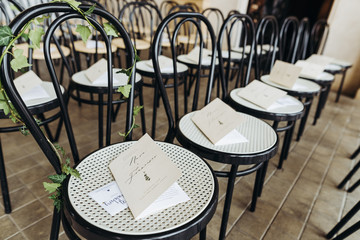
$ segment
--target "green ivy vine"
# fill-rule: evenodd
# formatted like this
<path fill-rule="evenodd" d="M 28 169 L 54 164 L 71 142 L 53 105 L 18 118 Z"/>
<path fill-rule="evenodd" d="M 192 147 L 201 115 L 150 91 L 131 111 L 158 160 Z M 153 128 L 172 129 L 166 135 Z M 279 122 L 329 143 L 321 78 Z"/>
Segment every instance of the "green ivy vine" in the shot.
<path fill-rule="evenodd" d="M 22 70 L 26 67 L 31 66 L 22 49 L 17 49 L 15 44 L 18 39 L 22 38 L 26 40 L 31 40 L 31 45 L 28 47 L 36 49 L 40 48 L 40 44 L 42 37 L 45 33 L 42 27 L 39 26 L 50 16 L 42 16 L 29 21 L 16 36 L 12 32 L 11 28 L 8 25 L 0 26 L 0 47 L 5 47 L 0 57 L 0 66 L 2 63 L 3 59 L 6 54 L 10 54 L 13 58 L 10 62 L 11 68 L 16 72 Z M 67 157 L 63 148 L 57 144 L 53 143 L 45 136 L 57 155 L 61 166 L 62 173 L 48 176 L 48 178 L 53 182 L 43 182 L 43 185 L 46 191 L 53 195 L 48 197 L 52 199 L 57 210 L 60 211 L 62 204 L 62 184 L 68 175 L 71 175 L 81 179 L 80 174 L 78 171 L 70 166 L 70 158 Z M 51 3 L 59 2 L 66 3 L 73 9 L 82 15 L 89 25 L 89 26 L 78 24 L 76 27 L 76 32 L 78 32 L 85 44 L 91 33 L 91 28 L 96 29 L 87 17 L 92 14 L 96 6 L 94 3 L 86 12 L 79 8 L 82 3 L 75 0 L 55 0 Z M 25 136 L 30 134 L 26 126 L 18 113 L 12 104 L 6 93 L 0 80 L 0 108 L 9 118 L 13 123 L 21 125 L 20 132 Z M 111 23 L 104 23 L 104 29 L 107 35 L 117 37 L 120 35 Z M 126 137 L 134 128 L 138 127 L 135 123 L 135 118 L 143 106 L 135 106 L 133 115 L 134 121 L 129 132 L 125 133 L 119 133 L 120 136 Z M 127 85 L 121 86 L 116 90 L 126 98 L 128 98 L 132 86 L 128 83 Z M 135 63 L 139 60 L 135 49 L 135 54 L 134 65 L 127 69 L 122 70 L 118 72 L 124 73 L 129 77 L 128 82 L 133 71 Z M 35 119 L 39 125 L 39 120 Z"/>

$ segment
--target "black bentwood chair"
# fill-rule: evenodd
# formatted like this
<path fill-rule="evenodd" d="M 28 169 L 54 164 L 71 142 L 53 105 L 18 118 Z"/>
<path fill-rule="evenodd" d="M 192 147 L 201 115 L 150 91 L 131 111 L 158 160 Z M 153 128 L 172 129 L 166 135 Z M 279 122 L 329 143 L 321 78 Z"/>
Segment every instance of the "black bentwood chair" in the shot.
<path fill-rule="evenodd" d="M 73 158 L 75 163 L 79 163 L 79 158 L 66 104 L 67 100 L 62 91 L 58 79 L 51 57 L 50 42 L 55 30 L 64 22 L 71 19 L 83 19 L 82 15 L 74 10 L 67 4 L 55 3 L 43 4 L 32 7 L 24 11 L 15 18 L 10 25 L 14 35 L 18 34 L 29 20 L 47 14 L 58 13 L 63 15 L 58 17 L 49 25 L 44 38 L 44 53 L 47 66 L 49 71 L 56 95 L 55 101 L 60 107 Z M 10 53 L 4 56 L 1 74 L 2 83 L 12 103 L 32 135 L 35 139 L 53 167 L 57 174 L 61 174 L 61 168 L 57 154 L 48 142 L 41 129 L 35 120 L 30 107 L 26 106 L 14 86 L 12 74 L 10 68 Z M 132 64 L 134 57 L 133 47 L 125 30 L 117 19 L 104 10 L 95 8 L 93 14 L 100 16 L 108 21 L 117 29 L 124 40 L 129 50 L 129 63 Z M 64 208 L 59 212 L 54 207 L 52 230 L 50 239 L 57 239 L 61 217 L 66 206 L 64 204 Z M 128 102 L 127 121 L 127 131 L 132 124 L 134 85 L 134 76 L 132 76 L 130 83 L 132 86 Z M 110 41 L 101 25 L 89 16 L 91 23 L 95 26 L 102 36 L 105 41 L 108 52 L 110 52 Z M 70 228 L 70 223 L 76 225 L 76 219 L 70 219 L 70 216 L 75 216 L 70 214 L 67 218 L 63 217 L 63 225 L 67 234 L 70 234 L 71 239 L 75 239 Z M 108 104 L 107 113 L 107 144 L 110 144 L 111 126 L 111 108 Z M 112 86 L 112 59 L 108 56 L 108 78 L 109 86 Z M 106 92 L 108 97 L 107 103 L 111 103 L 113 93 L 112 88 L 106 88 Z M 90 6 L 81 6 L 80 8 L 84 11 L 88 10 Z M 130 133 L 128 139 L 132 138 Z M 67 203 L 67 198 L 63 201 Z"/>
<path fill-rule="evenodd" d="M 264 109 L 238 96 L 238 94 L 249 82 L 249 73 L 242 80 L 241 88 L 236 88 L 232 90 L 228 96 L 229 104 L 238 111 L 250 114 L 255 117 L 268 120 L 273 121 L 273 127 L 276 132 L 285 132 L 282 150 L 279 161 L 278 168 L 282 169 L 283 160 L 287 158 L 292 137 L 295 123 L 297 119 L 301 118 L 304 112 L 304 107 L 302 102 L 291 96 L 284 96 L 280 101 L 291 101 L 293 105 L 281 105 L 269 110 Z M 261 69 L 258 71 L 258 65 L 255 66 L 255 71 L 262 73 L 267 72 L 269 73 L 274 63 L 278 41 L 278 28 L 276 19 L 272 16 L 265 16 L 259 23 L 256 33 L 256 38 L 262 46 L 267 42 L 264 38 L 268 38 L 269 51 L 264 54 L 258 54 L 256 63 L 260 63 Z M 255 46 L 254 30 L 248 32 L 247 34 L 249 39 L 252 39 L 253 44 L 251 45 Z M 221 75 L 227 81 L 228 74 L 224 74 L 222 69 L 226 69 L 222 67 L 223 62 L 220 57 L 220 67 Z M 263 183 L 265 177 L 268 161 L 264 162 L 264 170 L 262 180 Z M 249 59 L 254 58 L 251 56 L 254 52 L 252 48 L 248 54 Z M 287 122 L 287 125 L 283 127 L 279 127 L 279 122 Z M 239 15 L 246 21 L 250 21 L 246 15 Z M 222 38 L 220 38 L 218 42 L 218 48 L 221 48 Z M 248 72 L 251 67 L 251 61 L 248 66 Z"/>
<path fill-rule="evenodd" d="M 191 117 L 195 112 L 192 112 L 185 115 L 178 121 L 173 115 L 166 89 L 163 82 L 163 78 L 159 64 L 159 54 L 154 54 L 152 59 L 155 70 L 156 78 L 161 94 L 164 103 L 169 125 L 166 141 L 173 141 L 174 137 L 186 148 L 199 155 L 209 160 L 232 165 L 230 172 L 215 171 L 217 177 L 229 177 L 222 222 L 220 232 L 220 239 L 224 239 L 225 237 L 235 179 L 238 176 L 243 176 L 256 171 L 262 168 L 263 162 L 268 160 L 276 154 L 278 138 L 276 133 L 269 125 L 262 121 L 248 115 L 239 113 L 247 120 L 238 129 L 242 134 L 243 132 L 250 141 L 246 143 L 234 144 L 219 146 L 213 146 L 209 141 L 192 122 Z M 214 76 L 215 66 L 215 34 L 209 22 L 203 15 L 196 13 L 191 13 L 180 12 L 169 15 L 164 20 L 158 28 L 153 44 L 154 53 L 158 53 L 160 49 L 160 44 L 161 34 L 169 23 L 176 19 L 181 19 L 175 28 L 174 34 L 172 37 L 172 62 L 176 63 L 175 39 L 181 25 L 190 22 L 194 24 L 199 34 L 200 42 L 204 39 L 200 29 L 200 22 L 204 24 L 209 32 L 211 40 L 211 62 L 209 65 L 209 73 L 207 78 L 200 79 L 200 74 L 196 79 L 192 107 L 193 111 L 198 109 L 199 96 L 199 91 L 204 90 L 206 94 L 204 101 L 205 105 L 210 102 Z M 256 186 L 254 190 L 252 208 L 254 208 L 261 182 L 259 171 L 256 178 Z M 253 165 L 246 170 L 238 171 L 238 165 Z M 237 20 L 239 15 L 233 15 L 225 21 L 226 23 Z M 199 58 L 198 69 L 202 67 L 200 53 Z M 221 84 L 223 91 L 225 88 L 224 83 Z M 173 64 L 175 71 L 177 70 L 176 65 Z M 200 89 L 200 80 L 203 87 Z M 200 44 L 200 52 L 203 50 Z"/>

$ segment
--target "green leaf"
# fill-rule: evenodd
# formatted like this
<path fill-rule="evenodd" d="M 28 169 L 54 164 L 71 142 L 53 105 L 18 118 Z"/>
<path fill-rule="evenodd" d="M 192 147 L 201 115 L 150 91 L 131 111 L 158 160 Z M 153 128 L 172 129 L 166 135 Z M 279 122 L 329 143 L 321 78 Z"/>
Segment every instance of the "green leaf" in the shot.
<path fill-rule="evenodd" d="M 123 73 L 127 75 L 128 76 L 130 76 L 131 72 L 131 68 L 127 68 L 129 69 L 122 69 L 116 72 L 117 73 Z"/>
<path fill-rule="evenodd" d="M 88 42 L 87 41 L 87 40 L 91 34 L 91 31 L 89 27 L 87 26 L 85 26 L 78 24 L 76 30 L 80 35 L 84 43 Z"/>
<path fill-rule="evenodd" d="M 32 45 L 30 47 L 40 48 L 40 42 L 42 37 L 45 33 L 43 28 L 39 27 L 36 28 L 31 30 L 30 29 L 29 35 L 29 39 L 32 41 Z"/>
<path fill-rule="evenodd" d="M 62 185 L 58 183 L 53 183 L 43 182 L 43 185 L 46 191 L 50 192 L 48 193 L 52 193 L 56 191 L 57 191 L 57 189 Z"/>
<path fill-rule="evenodd" d="M 71 168 L 69 165 L 65 164 L 62 167 L 62 171 L 66 174 L 68 175 L 69 174 L 73 176 L 81 179 L 80 177 L 80 173 L 75 169 Z"/>
<path fill-rule="evenodd" d="M 26 57 L 23 54 L 23 50 L 19 49 L 16 49 L 13 54 L 14 54 L 14 58 L 15 59 L 11 60 L 10 64 L 13 70 L 16 72 L 20 69 L 24 68 L 25 67 L 31 66 L 28 62 Z"/>
<path fill-rule="evenodd" d="M 0 46 L 7 46 L 10 42 L 12 40 L 13 36 L 12 32 L 9 26 L 0 26 Z"/>
<path fill-rule="evenodd" d="M 104 29 L 107 35 L 116 37 L 118 36 L 118 32 L 117 30 L 111 23 L 107 22 L 108 23 L 104 23 Z"/>
<path fill-rule="evenodd" d="M 58 212 L 60 212 L 62 205 L 62 200 L 61 200 L 57 198 L 58 199 L 55 199 L 53 204 L 56 208 Z"/>
<path fill-rule="evenodd" d="M 55 183 L 59 183 L 60 184 L 66 179 L 66 175 L 64 174 L 60 174 L 62 175 L 55 174 L 57 175 L 52 175 L 48 176 L 49 179 Z"/>
<path fill-rule="evenodd" d="M 81 2 L 79 2 L 75 0 L 62 0 L 67 3 L 76 10 L 77 10 L 79 5 L 81 5 Z"/>
<path fill-rule="evenodd" d="M 87 16 L 88 16 L 92 14 L 96 6 L 96 4 L 94 4 L 85 12 L 83 13 Z"/>
<path fill-rule="evenodd" d="M 69 165 L 70 165 L 70 158 L 66 158 L 66 164 Z M 65 152 L 64 155 L 65 157 Z"/>
<path fill-rule="evenodd" d="M 136 62 L 141 60 L 139 56 L 136 54 L 135 55 L 135 60 Z"/>
<path fill-rule="evenodd" d="M 133 129 L 141 127 L 139 125 L 135 124 L 134 123 Z"/>
<path fill-rule="evenodd" d="M 7 115 L 9 114 L 10 110 L 8 106 L 5 102 L 1 101 L 0 104 L 0 109 L 3 110 L 4 114 Z"/>
<path fill-rule="evenodd" d="M 140 111 L 143 107 L 144 106 L 135 106 L 133 109 L 133 116 L 137 116 Z"/>
<path fill-rule="evenodd" d="M 42 17 L 38 17 L 34 19 L 34 23 L 37 25 L 42 24 L 40 23 L 44 22 L 44 20 L 50 18 L 50 16 L 44 15 Z"/>
<path fill-rule="evenodd" d="M 123 94 L 126 98 L 128 98 L 130 93 L 131 87 L 131 86 L 132 85 L 128 84 L 124 86 L 120 86 L 117 90 L 117 92 L 119 92 Z"/>
<path fill-rule="evenodd" d="M 20 11 L 14 4 L 10 4 L 10 9 L 14 11 L 19 11 L 20 13 Z"/>
<path fill-rule="evenodd" d="M 20 132 L 25 136 L 27 136 L 31 133 L 30 132 L 26 127 L 27 126 L 23 126 L 19 128 Z"/>
<path fill-rule="evenodd" d="M 28 33 L 24 33 L 21 35 L 22 39 L 23 37 L 25 41 L 28 41 L 29 37 L 29 34 Z"/>

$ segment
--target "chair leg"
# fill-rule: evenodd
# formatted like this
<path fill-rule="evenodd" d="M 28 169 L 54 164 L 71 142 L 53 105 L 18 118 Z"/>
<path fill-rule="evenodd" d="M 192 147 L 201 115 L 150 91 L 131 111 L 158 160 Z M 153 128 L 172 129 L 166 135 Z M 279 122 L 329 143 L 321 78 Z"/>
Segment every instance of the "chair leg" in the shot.
<path fill-rule="evenodd" d="M 327 97 L 326 97 L 329 90 L 330 86 L 323 86 L 321 90 L 317 107 L 315 115 L 313 122 L 313 125 L 316 125 L 317 119 L 320 118 L 321 113 L 326 101 Z"/>
<path fill-rule="evenodd" d="M 151 135 L 153 139 L 155 139 L 156 129 L 156 120 L 157 112 L 157 108 L 158 102 L 157 104 L 159 97 L 159 92 L 156 86 L 154 89 L 154 93 L 153 108 L 153 112 L 152 129 L 152 133 Z"/>
<path fill-rule="evenodd" d="M 346 191 L 350 193 L 354 191 L 360 184 L 360 179 L 352 185 L 352 186 Z"/>
<path fill-rule="evenodd" d="M 268 166 L 269 161 L 265 161 L 263 164 L 263 168 L 261 177 L 261 181 L 260 188 L 258 193 L 258 197 L 261 197 L 262 192 L 264 183 L 265 181 L 266 174 Z"/>
<path fill-rule="evenodd" d="M 339 89 L 338 89 L 335 102 L 337 103 L 339 101 L 343 86 L 347 70 L 347 69 L 346 67 L 343 71 L 343 75 L 340 83 Z"/>
<path fill-rule="evenodd" d="M 50 236 L 49 240 L 57 240 L 59 235 L 60 224 L 61 218 L 62 213 L 57 210 L 55 206 L 54 205 L 54 209 L 53 213 L 51 229 Z"/>
<path fill-rule="evenodd" d="M 102 148 L 103 146 L 103 94 L 99 94 L 99 98 L 98 113 L 98 132 L 99 144 L 99 148 Z"/>
<path fill-rule="evenodd" d="M 359 146 L 356 151 L 352 154 L 350 158 L 353 159 L 357 157 L 357 156 L 360 152 L 360 146 Z"/>
<path fill-rule="evenodd" d="M 221 225 L 220 229 L 219 240 L 221 240 L 225 239 L 226 232 L 229 215 L 231 204 L 234 187 L 238 165 L 232 165 L 231 168 L 228 181 L 227 189 L 224 206 L 223 212 Z"/>
<path fill-rule="evenodd" d="M 344 186 L 357 171 L 360 167 L 360 160 L 354 167 L 345 177 L 337 187 L 339 189 L 343 188 Z"/>
<path fill-rule="evenodd" d="M 43 125 L 46 133 L 48 137 L 51 142 L 54 142 L 55 140 L 52 134 L 48 125 L 49 124 L 45 124 Z M 45 121 L 45 117 L 43 113 L 39 113 L 41 114 L 38 114 L 38 117 L 42 122 Z"/>
<path fill-rule="evenodd" d="M 360 210 L 360 200 L 344 217 L 340 220 L 326 236 L 327 239 L 329 239 L 333 237 L 350 219 Z M 357 225 L 359 223 L 358 221 Z"/>
<path fill-rule="evenodd" d="M 74 240 L 81 240 L 77 235 L 72 228 L 70 224 L 63 213 L 61 219 L 62 225 L 65 233 L 69 239 Z"/>
<path fill-rule="evenodd" d="M 11 210 L 11 205 L 9 192 L 6 174 L 6 170 L 5 167 L 3 154 L 2 150 L 1 139 L 0 140 L 0 175 L 1 187 L 4 205 L 6 215 L 7 214 L 11 213 L 12 209 Z"/>
<path fill-rule="evenodd" d="M 306 122 L 309 114 L 312 102 L 312 99 L 310 98 L 306 98 L 306 101 L 307 103 L 305 107 L 306 109 L 305 108 L 305 113 L 303 117 L 301 119 L 299 128 L 297 137 L 296 141 L 299 141 L 304 131 Z"/>
<path fill-rule="evenodd" d="M 333 239 L 336 240 L 342 240 L 346 238 L 350 235 L 356 231 L 360 229 L 360 221 L 358 221 L 358 222 L 354 224 L 350 227 L 340 234 L 335 238 Z"/>
<path fill-rule="evenodd" d="M 206 240 L 206 227 L 202 230 L 201 230 L 200 234 L 200 238 L 198 239 L 202 240 Z"/>
<path fill-rule="evenodd" d="M 261 190 L 261 186 L 262 182 L 261 180 L 264 172 L 265 172 L 264 165 L 258 169 L 256 173 L 255 182 L 253 191 L 252 200 L 250 208 L 251 213 L 252 212 L 254 212 L 256 208 L 257 199 L 260 191 Z"/>

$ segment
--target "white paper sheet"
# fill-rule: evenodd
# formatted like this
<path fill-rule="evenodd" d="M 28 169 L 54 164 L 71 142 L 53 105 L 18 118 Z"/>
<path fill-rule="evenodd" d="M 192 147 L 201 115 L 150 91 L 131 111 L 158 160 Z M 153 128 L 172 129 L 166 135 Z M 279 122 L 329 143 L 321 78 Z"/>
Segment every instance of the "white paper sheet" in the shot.
<path fill-rule="evenodd" d="M 277 109 L 278 108 L 289 106 L 295 106 L 299 104 L 299 103 L 296 99 L 287 97 L 286 96 L 281 98 L 277 100 L 276 101 L 276 102 L 271 105 L 270 106 L 268 109 L 269 110 Z"/>
<path fill-rule="evenodd" d="M 127 78 L 125 78 L 121 79 L 118 75 L 120 74 L 115 72 L 117 72 L 117 71 L 113 69 L 113 85 L 118 85 L 122 86 L 127 84 Z M 108 72 L 106 71 L 101 75 L 93 82 L 91 83 L 94 85 L 100 85 L 107 84 L 108 82 Z"/>
<path fill-rule="evenodd" d="M 303 90 L 305 90 L 309 89 L 305 86 L 296 82 L 295 82 L 294 86 L 291 88 L 294 90 L 301 90 L 299 91 Z"/>
<path fill-rule="evenodd" d="M 169 72 L 173 72 L 173 62 L 171 58 L 161 55 L 158 58 L 160 70 L 163 71 Z M 147 62 L 146 60 L 146 65 L 152 68 L 153 68 L 153 65 L 152 60 L 148 60 Z"/>
<path fill-rule="evenodd" d="M 115 181 L 114 181 L 104 186 L 89 193 L 90 198 L 91 197 L 112 216 L 113 216 L 128 207 L 128 206 L 118 186 Z M 139 215 L 137 219 L 146 217 L 150 215 L 165 209 L 176 205 L 183 202 L 190 200 L 188 196 L 181 188 L 176 182 L 170 188 L 164 192 L 161 196 Z"/>
<path fill-rule="evenodd" d="M 21 95 L 23 101 L 27 101 L 37 99 L 49 98 L 50 97 L 48 93 L 46 91 L 42 86 L 43 85 L 38 85 L 34 87 L 29 91 Z"/>
<path fill-rule="evenodd" d="M 198 64 L 199 62 L 200 47 L 198 46 L 197 46 L 191 50 L 186 56 L 187 59 L 194 63 Z M 211 62 L 211 57 L 208 56 L 211 54 L 211 51 L 205 48 L 203 48 L 202 51 L 202 64 L 207 65 L 209 65 Z"/>
<path fill-rule="evenodd" d="M 248 142 L 248 140 L 240 133 L 235 129 L 234 129 L 225 136 L 221 139 L 215 144 L 213 145 L 217 146 L 233 144 Z"/>
<path fill-rule="evenodd" d="M 94 40 L 87 40 L 86 44 L 86 48 L 91 49 L 97 48 L 96 47 L 96 41 Z M 104 45 L 100 42 L 98 42 L 98 48 L 104 48 Z"/>

